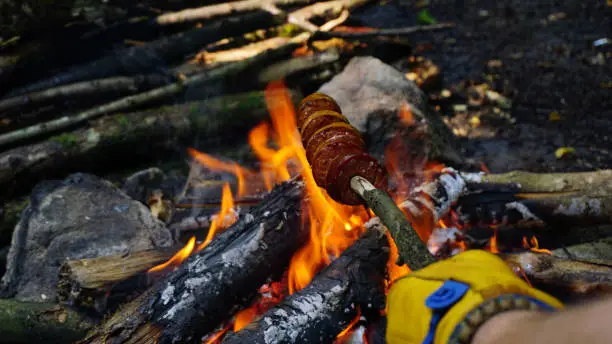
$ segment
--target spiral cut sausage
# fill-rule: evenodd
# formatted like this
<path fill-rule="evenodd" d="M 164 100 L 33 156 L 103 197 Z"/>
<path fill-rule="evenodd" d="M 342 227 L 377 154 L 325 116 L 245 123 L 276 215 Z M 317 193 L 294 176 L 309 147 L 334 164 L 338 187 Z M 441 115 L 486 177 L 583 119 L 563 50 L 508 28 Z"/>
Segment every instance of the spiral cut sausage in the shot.
<path fill-rule="evenodd" d="M 365 178 L 378 188 L 386 189 L 388 181 L 386 173 L 378 161 L 368 154 L 363 140 L 358 132 L 341 113 L 340 107 L 332 98 L 322 93 L 316 92 L 303 99 L 298 108 L 297 123 L 306 152 L 307 158 L 311 166 L 316 183 L 327 191 L 333 199 L 344 204 L 353 205 L 361 204 L 363 200 L 350 188 L 350 181 L 352 177 L 358 175 Z"/>

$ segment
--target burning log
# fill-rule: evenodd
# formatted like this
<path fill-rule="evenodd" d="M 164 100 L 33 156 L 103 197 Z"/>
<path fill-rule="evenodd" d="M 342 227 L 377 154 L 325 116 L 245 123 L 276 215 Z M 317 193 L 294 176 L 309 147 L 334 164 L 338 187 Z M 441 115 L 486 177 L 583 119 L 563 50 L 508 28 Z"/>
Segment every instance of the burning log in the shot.
<path fill-rule="evenodd" d="M 500 254 L 501 258 L 520 274 L 524 274 L 529 281 L 540 287 L 559 289 L 572 295 L 582 295 L 612 291 L 612 266 L 565 259 L 561 259 L 549 254 L 529 251 L 516 254 Z"/>
<path fill-rule="evenodd" d="M 112 156 L 116 159 L 138 153 L 138 147 L 142 147 L 143 154 L 159 156 L 162 151 L 173 142 L 192 139 L 194 132 L 212 139 L 232 127 L 234 131 L 237 127 L 253 125 L 269 117 L 265 102 L 263 92 L 252 92 L 211 99 L 205 102 L 196 102 L 171 106 L 167 106 L 135 113 L 114 115 L 91 122 L 88 129 L 80 129 L 54 137 L 46 141 L 16 148 L 0 154 L 0 187 L 5 190 L 4 196 L 8 198 L 12 187 L 16 193 L 41 175 L 48 176 L 65 172 L 77 166 L 82 169 L 86 161 L 93 162 L 93 167 L 100 156 L 105 155 Z M 292 92 L 296 102 L 299 94 Z M 98 160 L 98 165 L 106 162 Z"/>
<path fill-rule="evenodd" d="M 366 224 L 367 232 L 327 267 L 316 275 L 307 287 L 289 296 L 279 305 L 271 309 L 254 322 L 238 332 L 229 335 L 224 339 L 223 344 L 244 343 L 326 343 L 332 341 L 358 314 L 358 308 L 362 313 L 373 312 L 377 313 L 385 307 L 384 284 L 384 273 L 389 254 L 389 246 L 384 228 L 377 219 Z"/>
<path fill-rule="evenodd" d="M 40 342 L 63 344 L 81 338 L 87 331 L 93 327 L 93 323 L 89 320 L 78 313 L 55 304 L 31 302 L 23 302 L 7 299 L 0 299 L 0 332 L 3 334 L 0 337 L 0 343 L 25 344 Z"/>
<path fill-rule="evenodd" d="M 65 302 L 72 306 L 87 308 L 93 308 L 101 314 L 107 309 L 107 301 L 111 294 L 112 288 L 133 277 L 143 273 L 154 266 L 166 262 L 177 250 L 147 250 L 124 255 L 114 255 L 88 259 L 70 260 L 65 262 L 60 269 L 60 278 L 58 284 L 58 297 L 60 302 Z M 131 288 L 133 292 L 136 288 Z"/>
<path fill-rule="evenodd" d="M 147 292 L 121 309 L 79 343 L 194 343 L 249 302 L 256 294 L 259 287 L 270 278 L 282 274 L 288 266 L 291 256 L 306 240 L 308 236 L 304 226 L 300 226 L 300 207 L 302 199 L 303 182 L 291 181 L 279 185 L 249 214 L 240 218 L 238 222 L 214 238 L 205 248 L 193 255 L 176 270 L 169 274 Z"/>

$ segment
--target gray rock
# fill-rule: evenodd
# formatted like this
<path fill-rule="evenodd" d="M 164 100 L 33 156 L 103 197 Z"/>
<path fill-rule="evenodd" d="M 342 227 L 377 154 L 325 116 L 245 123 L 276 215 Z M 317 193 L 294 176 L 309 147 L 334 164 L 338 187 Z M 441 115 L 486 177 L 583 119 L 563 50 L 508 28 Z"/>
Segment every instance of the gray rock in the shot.
<path fill-rule="evenodd" d="M 382 156 L 384 148 L 395 133 L 397 126 L 401 107 L 405 104 L 411 106 L 413 115 L 417 122 L 412 129 L 418 132 L 419 149 L 432 160 L 452 162 L 458 163 L 462 161 L 454 135 L 438 115 L 428 109 L 426 96 L 415 83 L 405 78 L 401 72 L 376 58 L 367 56 L 352 58 L 343 71 L 328 82 L 320 87 L 319 91 L 329 95 L 340 105 L 342 112 L 349 120 L 363 135 L 372 153 L 377 156 Z M 427 133 L 425 139 L 421 132 Z"/>
<path fill-rule="evenodd" d="M 352 125 L 362 132 L 368 132 L 368 122 L 379 116 L 397 116 L 403 103 L 409 103 L 423 112 L 426 107 L 426 97 L 415 83 L 405 78 L 401 72 L 376 58 L 367 56 L 363 57 L 353 57 L 343 71 L 321 87 L 319 91 L 327 94 L 336 100 L 340 106 L 344 115 L 348 117 Z"/>
<path fill-rule="evenodd" d="M 161 222 L 153 217 L 147 207 L 131 198 L 108 182 L 91 175 L 78 173 L 71 175 L 63 181 L 50 181 L 37 184 L 31 196 L 31 205 L 25 209 L 13 235 L 11 247 L 7 259 L 7 271 L 1 281 L 2 291 L 5 297 L 13 296 L 21 301 L 41 301 L 55 299 L 59 268 L 65 260 L 120 254 L 159 247 L 168 247 L 174 243 L 171 234 Z"/>

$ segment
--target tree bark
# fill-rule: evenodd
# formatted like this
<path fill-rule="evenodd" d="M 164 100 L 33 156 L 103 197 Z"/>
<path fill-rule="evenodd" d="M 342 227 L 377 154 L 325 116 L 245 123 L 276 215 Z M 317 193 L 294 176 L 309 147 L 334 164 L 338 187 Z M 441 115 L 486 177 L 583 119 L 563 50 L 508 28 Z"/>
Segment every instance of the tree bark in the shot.
<path fill-rule="evenodd" d="M 268 27 L 277 21 L 276 17 L 271 14 L 265 12 L 236 17 L 227 18 L 203 27 L 165 37 L 141 46 L 136 46 L 121 50 L 93 61 L 73 67 L 65 72 L 12 91 L 7 96 L 16 96 L 66 84 L 118 75 L 143 74 L 159 71 L 160 67 L 166 67 L 169 63 L 183 58 L 187 55 L 195 52 L 202 48 L 205 44 L 214 42 L 225 37 L 238 35 Z"/>
<path fill-rule="evenodd" d="M 242 307 L 248 304 L 257 293 L 257 289 L 271 277 L 280 275 L 285 271 L 294 252 L 306 241 L 308 234 L 305 226 L 300 226 L 300 208 L 302 199 L 303 183 L 299 181 L 290 181 L 279 185 L 249 214 L 240 218 L 238 222 L 214 238 L 204 249 L 193 255 L 176 270 L 169 274 L 146 293 L 121 309 L 79 343 L 198 343 L 203 335 L 208 333 Z"/>
<path fill-rule="evenodd" d="M 229 335 L 223 340 L 223 344 L 246 343 L 329 343 L 357 316 L 359 308 L 363 315 L 372 312 L 378 314 L 385 306 L 384 281 L 385 265 L 389 258 L 388 243 L 384 228 L 379 221 L 373 221 L 368 224 L 366 233 L 328 266 L 316 275 L 309 285 L 303 289 L 285 298 L 282 303 L 266 312 L 257 320 L 238 332 Z"/>
<path fill-rule="evenodd" d="M 73 311 L 55 304 L 27 302 L 21 302 L 9 299 L 0 299 L 0 334 L 0 343 L 15 344 L 46 343 L 51 343 L 64 344 L 79 339 L 93 326 L 92 322 L 79 314 Z"/>
<path fill-rule="evenodd" d="M 8 197 L 16 192 L 22 192 L 42 177 L 57 176 L 72 170 L 86 171 L 98 169 L 108 162 L 103 157 L 112 157 L 115 166 L 123 159 L 130 161 L 131 157 L 140 155 L 151 156 L 158 156 L 178 142 L 194 143 L 190 141 L 196 133 L 211 140 L 232 131 L 238 133 L 242 130 L 246 131 L 254 125 L 267 118 L 268 114 L 263 92 L 252 92 L 215 98 L 208 101 L 167 106 L 140 112 L 113 115 L 93 121 L 88 128 L 80 129 L 54 137 L 46 141 L 16 148 L 0 154 L 0 186 L 4 191 L 3 196 Z M 299 94 L 292 92 L 295 102 L 299 101 Z"/>

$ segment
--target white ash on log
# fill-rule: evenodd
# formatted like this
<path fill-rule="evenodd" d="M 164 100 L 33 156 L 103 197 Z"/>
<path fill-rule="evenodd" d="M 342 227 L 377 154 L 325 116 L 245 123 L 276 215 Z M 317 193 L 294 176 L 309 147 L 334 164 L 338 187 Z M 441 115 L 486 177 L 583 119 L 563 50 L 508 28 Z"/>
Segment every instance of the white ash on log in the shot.
<path fill-rule="evenodd" d="M 308 234 L 305 226 L 300 226 L 300 212 L 304 182 L 290 181 L 278 185 L 251 213 L 241 217 L 234 225 L 218 235 L 202 250 L 194 254 L 176 270 L 170 273 L 147 292 L 118 311 L 103 324 L 91 332 L 81 343 L 199 343 L 202 336 L 212 331 L 255 297 L 260 286 L 271 278 L 279 276 L 285 271 L 294 252 L 306 241 Z"/>
<path fill-rule="evenodd" d="M 364 315 L 373 312 L 377 315 L 385 306 L 384 285 L 385 265 L 389 257 L 389 245 L 384 228 L 377 218 L 366 224 L 367 229 L 366 233 L 329 265 L 315 276 L 311 283 L 303 289 L 285 298 L 282 303 L 266 312 L 257 320 L 236 333 L 228 335 L 224 340 L 223 344 L 249 343 L 329 343 L 358 315 L 357 307 Z"/>

